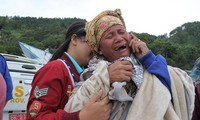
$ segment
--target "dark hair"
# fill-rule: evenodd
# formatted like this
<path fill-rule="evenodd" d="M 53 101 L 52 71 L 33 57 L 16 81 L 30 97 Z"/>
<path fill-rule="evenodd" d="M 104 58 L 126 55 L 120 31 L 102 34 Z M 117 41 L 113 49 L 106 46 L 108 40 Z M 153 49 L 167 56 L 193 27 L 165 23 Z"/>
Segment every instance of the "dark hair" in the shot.
<path fill-rule="evenodd" d="M 67 51 L 69 44 L 71 40 L 72 35 L 75 34 L 78 36 L 76 37 L 81 37 L 86 36 L 86 33 L 84 27 L 85 29 L 85 22 L 79 21 L 77 22 L 75 22 L 71 24 L 68 28 L 65 38 L 65 40 L 61 45 L 54 53 L 52 57 L 49 61 L 55 60 L 61 57 L 64 52 Z"/>

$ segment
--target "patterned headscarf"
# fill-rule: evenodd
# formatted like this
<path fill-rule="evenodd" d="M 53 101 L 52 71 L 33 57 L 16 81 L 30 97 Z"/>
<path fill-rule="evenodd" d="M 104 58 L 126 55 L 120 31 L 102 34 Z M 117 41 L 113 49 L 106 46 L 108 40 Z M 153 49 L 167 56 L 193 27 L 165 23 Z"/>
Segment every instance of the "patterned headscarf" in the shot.
<path fill-rule="evenodd" d="M 125 28 L 125 24 L 123 18 L 122 18 L 120 9 L 116 9 L 115 11 L 111 10 L 104 11 L 99 14 L 91 21 L 86 23 L 85 29 L 86 31 L 86 40 L 92 49 L 92 50 L 94 53 L 95 54 L 99 54 L 99 43 L 104 32 L 110 28 L 111 26 L 119 24 L 124 26 Z"/>

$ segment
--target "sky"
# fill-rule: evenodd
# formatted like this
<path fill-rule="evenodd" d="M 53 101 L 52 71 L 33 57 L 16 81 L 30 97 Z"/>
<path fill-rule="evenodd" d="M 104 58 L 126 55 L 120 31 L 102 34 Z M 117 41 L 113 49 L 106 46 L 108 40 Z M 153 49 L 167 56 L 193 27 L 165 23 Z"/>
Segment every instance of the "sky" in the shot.
<path fill-rule="evenodd" d="M 159 35 L 168 34 L 174 29 L 181 26 L 185 23 L 191 22 L 200 21 L 200 0 L 0 0 L 0 16 L 9 16 L 32 17 L 55 18 L 75 18 L 73 17 L 84 19 L 88 21 L 92 20 L 96 15 L 105 10 L 114 10 L 117 8 L 121 9 L 122 15 L 125 21 L 127 30 L 129 31 L 131 30 L 138 33 L 146 33 L 154 35 Z"/>

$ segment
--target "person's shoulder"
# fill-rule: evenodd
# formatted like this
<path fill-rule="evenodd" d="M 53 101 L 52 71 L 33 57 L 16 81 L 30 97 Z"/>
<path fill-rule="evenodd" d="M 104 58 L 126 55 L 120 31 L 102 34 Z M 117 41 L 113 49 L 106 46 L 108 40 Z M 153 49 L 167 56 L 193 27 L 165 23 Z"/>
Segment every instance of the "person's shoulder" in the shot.
<path fill-rule="evenodd" d="M 48 69 L 52 68 L 56 69 L 57 68 L 61 69 L 63 65 L 64 66 L 65 65 L 61 62 L 63 61 L 58 60 L 54 60 L 50 62 L 49 62 L 42 67 L 44 69 Z"/>
<path fill-rule="evenodd" d="M 0 61 L 1 63 L 5 63 L 6 60 L 4 56 L 0 54 Z"/>
<path fill-rule="evenodd" d="M 63 65 L 63 62 L 60 60 L 54 60 L 52 61 L 47 63 L 46 65 L 49 66 L 58 66 Z"/>
<path fill-rule="evenodd" d="M 0 60 L 5 60 L 5 58 L 1 53 L 0 56 Z"/>

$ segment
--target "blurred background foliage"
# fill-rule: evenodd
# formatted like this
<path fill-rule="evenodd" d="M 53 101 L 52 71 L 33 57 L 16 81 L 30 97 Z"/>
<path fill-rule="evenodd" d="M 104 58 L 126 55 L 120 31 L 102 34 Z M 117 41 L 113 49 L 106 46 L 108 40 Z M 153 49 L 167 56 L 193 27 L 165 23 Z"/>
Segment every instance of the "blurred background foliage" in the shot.
<path fill-rule="evenodd" d="M 4 53 L 18 55 L 22 55 L 22 52 L 18 43 L 20 41 L 38 48 L 44 50 L 48 48 L 52 54 L 58 46 L 63 42 L 67 28 L 70 24 L 76 21 L 86 21 L 85 19 L 75 18 L 46 18 L 24 17 L 20 17 L 16 16 L 12 17 L 4 16 L 0 16 L 0 53 Z M 157 36 L 146 33 L 135 33 L 140 39 L 146 42 L 148 46 L 155 54 L 159 54 L 163 55 L 166 59 L 169 65 L 173 66 L 178 67 L 185 70 L 191 70 L 193 66 L 196 59 L 200 57 L 200 22 L 189 22 L 177 27 L 168 34 L 166 33 L 162 35 Z"/>

